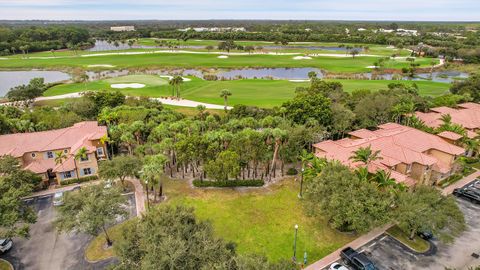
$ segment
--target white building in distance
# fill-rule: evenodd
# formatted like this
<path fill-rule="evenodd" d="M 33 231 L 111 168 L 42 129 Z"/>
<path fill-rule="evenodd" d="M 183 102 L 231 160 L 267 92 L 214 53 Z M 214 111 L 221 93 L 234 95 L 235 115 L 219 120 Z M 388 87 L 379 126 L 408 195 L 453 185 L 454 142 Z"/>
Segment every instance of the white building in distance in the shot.
<path fill-rule="evenodd" d="M 109 30 L 117 32 L 130 31 L 135 31 L 135 27 L 133 26 L 113 26 L 109 28 L 111 29 Z"/>

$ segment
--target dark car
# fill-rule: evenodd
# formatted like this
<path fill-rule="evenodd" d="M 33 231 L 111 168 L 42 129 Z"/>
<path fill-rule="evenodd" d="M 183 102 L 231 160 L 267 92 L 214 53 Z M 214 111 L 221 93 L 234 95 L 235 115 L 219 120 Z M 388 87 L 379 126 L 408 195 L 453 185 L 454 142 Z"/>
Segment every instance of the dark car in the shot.
<path fill-rule="evenodd" d="M 473 188 L 468 187 L 466 188 L 454 189 L 453 194 L 454 195 L 461 198 L 465 199 L 477 204 L 480 204 L 480 195 L 478 191 Z"/>
<path fill-rule="evenodd" d="M 425 240 L 428 240 L 433 238 L 433 236 L 432 232 L 428 231 L 420 231 L 416 234 L 418 234 L 418 236 Z"/>
<path fill-rule="evenodd" d="M 377 270 L 376 266 L 374 264 L 364 253 L 360 253 L 350 247 L 347 247 L 341 251 L 340 256 L 346 264 L 350 265 L 353 269 L 358 270 Z"/>

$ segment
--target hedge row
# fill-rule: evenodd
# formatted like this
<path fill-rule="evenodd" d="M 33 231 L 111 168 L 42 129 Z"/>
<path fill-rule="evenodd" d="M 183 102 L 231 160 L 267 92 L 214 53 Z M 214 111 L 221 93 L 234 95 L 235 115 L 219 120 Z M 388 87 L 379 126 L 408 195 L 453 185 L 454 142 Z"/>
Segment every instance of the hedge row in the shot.
<path fill-rule="evenodd" d="M 193 182 L 194 187 L 249 187 L 247 186 L 259 187 L 264 185 L 264 181 L 262 180 L 238 180 L 216 181 L 209 181 L 203 180 L 203 181 L 197 179 L 193 180 Z"/>
<path fill-rule="evenodd" d="M 96 175 L 92 175 L 94 176 L 83 177 L 76 179 L 78 178 L 68 179 L 70 180 L 65 180 L 61 181 L 61 186 L 64 186 L 73 184 L 77 184 L 93 180 L 97 180 L 98 178 L 98 176 Z"/>

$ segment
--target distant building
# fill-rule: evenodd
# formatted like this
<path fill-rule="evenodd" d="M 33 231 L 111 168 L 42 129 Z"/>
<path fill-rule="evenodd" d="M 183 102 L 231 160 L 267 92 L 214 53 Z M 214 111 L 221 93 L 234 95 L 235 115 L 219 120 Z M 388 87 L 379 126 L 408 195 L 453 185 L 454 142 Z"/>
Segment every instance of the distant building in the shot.
<path fill-rule="evenodd" d="M 357 31 L 363 32 L 361 31 L 365 31 L 368 29 L 362 28 L 358 28 Z"/>
<path fill-rule="evenodd" d="M 131 31 L 135 31 L 135 27 L 133 26 L 113 26 L 109 28 L 111 29 L 109 30 L 117 32 Z"/>
<path fill-rule="evenodd" d="M 380 151 L 379 155 L 381 159 L 370 162 L 367 168 L 371 173 L 381 170 L 388 172 L 393 179 L 408 186 L 413 186 L 417 184 L 433 185 L 444 179 L 454 173 L 456 169 L 455 162 L 458 157 L 465 154 L 465 150 L 458 146 L 449 143 L 440 137 L 417 129 L 393 123 L 389 123 L 378 126 L 378 130 L 372 131 L 365 129 L 357 130 L 349 133 L 350 137 L 335 141 L 329 140 L 314 144 L 315 151 L 315 155 L 330 160 L 338 160 L 343 164 L 353 168 L 365 166 L 358 162 L 354 162 L 349 158 L 361 147 L 370 147 L 374 151 Z"/>
<path fill-rule="evenodd" d="M 107 152 L 106 145 L 102 142 L 101 138 L 107 135 L 107 130 L 105 126 L 98 126 L 97 121 L 88 121 L 75 124 L 71 127 L 60 129 L 39 132 L 10 134 L 0 136 L 0 156 L 8 155 L 16 157 L 23 169 L 29 170 L 41 176 L 46 183 L 51 182 L 55 182 L 59 184 L 64 180 L 96 175 L 98 170 L 98 165 L 97 160 L 107 159 Z M 75 156 L 81 148 L 85 148 L 87 153 L 85 158 L 75 159 Z M 61 151 L 65 154 L 65 158 L 62 163 L 55 162 L 56 154 Z"/>

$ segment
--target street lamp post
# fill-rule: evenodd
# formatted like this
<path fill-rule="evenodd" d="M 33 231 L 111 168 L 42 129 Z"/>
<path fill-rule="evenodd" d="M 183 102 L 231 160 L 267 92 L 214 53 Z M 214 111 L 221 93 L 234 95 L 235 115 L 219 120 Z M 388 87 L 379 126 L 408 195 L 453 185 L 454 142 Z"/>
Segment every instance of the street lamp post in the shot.
<path fill-rule="evenodd" d="M 296 252 L 297 238 L 298 226 L 297 224 L 294 226 L 295 230 L 294 239 L 294 243 L 293 258 L 292 257 L 293 262 L 296 262 Z"/>
<path fill-rule="evenodd" d="M 304 169 L 302 166 L 301 173 L 300 189 L 300 191 L 298 197 L 301 198 L 302 198 L 303 194 L 302 195 L 303 191 L 303 183 L 304 173 Z"/>
<path fill-rule="evenodd" d="M 148 190 L 149 190 L 148 184 L 148 180 L 146 181 L 145 182 L 146 186 L 147 200 L 147 209 L 151 208 L 150 207 L 149 200 L 149 194 Z"/>

